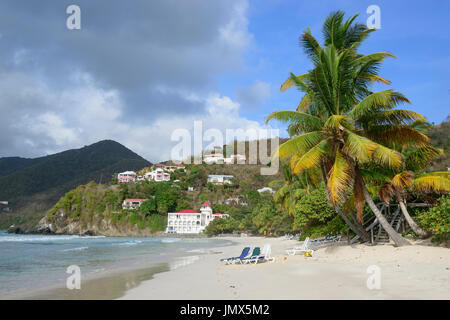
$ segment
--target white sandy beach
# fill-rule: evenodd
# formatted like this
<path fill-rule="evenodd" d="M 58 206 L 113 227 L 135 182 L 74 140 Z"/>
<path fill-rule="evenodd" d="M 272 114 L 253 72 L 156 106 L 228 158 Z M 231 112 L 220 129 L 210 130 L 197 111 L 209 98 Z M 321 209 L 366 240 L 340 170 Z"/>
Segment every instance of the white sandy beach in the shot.
<path fill-rule="evenodd" d="M 296 241 L 273 238 L 249 237 L 247 238 L 228 238 L 236 244 L 231 246 L 213 249 L 207 254 L 199 255 L 197 261 L 169 272 L 156 274 L 153 279 L 144 282 L 127 292 L 121 299 L 450 299 L 450 250 L 446 248 L 428 246 L 419 244 L 398 248 L 388 244 L 374 246 L 358 245 L 331 246 L 317 250 L 313 257 L 295 256 L 286 256 L 284 249 L 300 244 Z M 277 257 L 274 263 L 260 263 L 256 265 L 223 265 L 218 259 L 238 255 L 244 246 L 262 246 L 269 242 L 272 247 L 272 256 Z M 369 276 L 366 269 L 372 265 L 379 266 L 381 273 L 381 289 L 369 290 L 366 283 Z"/>

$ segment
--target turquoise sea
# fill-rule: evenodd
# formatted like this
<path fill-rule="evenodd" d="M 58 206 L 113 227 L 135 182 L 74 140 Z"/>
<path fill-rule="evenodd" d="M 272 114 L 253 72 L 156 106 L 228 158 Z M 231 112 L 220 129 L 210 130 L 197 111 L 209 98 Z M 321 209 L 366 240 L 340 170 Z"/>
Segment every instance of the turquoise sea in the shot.
<path fill-rule="evenodd" d="M 80 267 L 82 277 L 116 269 L 155 265 L 159 263 L 168 263 L 178 257 L 190 257 L 200 254 L 202 250 L 230 244 L 228 240 L 200 238 L 144 238 L 89 236 L 63 235 L 19 235 L 0 232 L 0 295 L 48 286 L 57 285 L 63 286 L 69 274 L 65 272 L 70 265 L 76 265 Z"/>

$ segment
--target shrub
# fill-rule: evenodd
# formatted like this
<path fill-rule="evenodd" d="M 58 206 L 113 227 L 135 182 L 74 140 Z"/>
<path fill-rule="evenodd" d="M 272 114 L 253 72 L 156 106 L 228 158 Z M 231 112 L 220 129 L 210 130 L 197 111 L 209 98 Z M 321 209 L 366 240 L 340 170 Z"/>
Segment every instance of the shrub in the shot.
<path fill-rule="evenodd" d="M 428 209 L 419 212 L 416 217 L 419 225 L 426 230 L 431 232 L 436 236 L 431 240 L 437 242 L 449 242 L 450 226 L 450 198 L 447 194 L 438 199 L 438 205 Z"/>

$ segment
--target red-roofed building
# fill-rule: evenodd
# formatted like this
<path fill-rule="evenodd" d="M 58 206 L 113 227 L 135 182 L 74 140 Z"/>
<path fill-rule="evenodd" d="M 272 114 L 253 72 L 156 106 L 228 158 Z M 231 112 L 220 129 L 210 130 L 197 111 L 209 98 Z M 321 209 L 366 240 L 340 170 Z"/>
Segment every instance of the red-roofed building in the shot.
<path fill-rule="evenodd" d="M 200 212 L 191 209 L 183 210 L 173 213 L 168 213 L 168 222 L 167 226 L 166 233 L 193 234 L 198 234 L 204 231 L 207 226 L 210 222 L 216 218 L 222 218 L 226 215 L 219 213 L 212 213 L 211 205 L 207 202 L 205 202 L 200 209 Z"/>

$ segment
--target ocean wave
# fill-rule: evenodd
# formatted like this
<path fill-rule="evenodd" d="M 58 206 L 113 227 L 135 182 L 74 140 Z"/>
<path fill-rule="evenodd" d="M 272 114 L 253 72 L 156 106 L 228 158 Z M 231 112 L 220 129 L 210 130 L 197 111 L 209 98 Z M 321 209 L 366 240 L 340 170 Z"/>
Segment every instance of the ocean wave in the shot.
<path fill-rule="evenodd" d="M 172 243 L 181 241 L 181 239 L 179 238 L 167 238 L 165 239 L 161 239 L 161 243 Z"/>
<path fill-rule="evenodd" d="M 87 247 L 77 247 L 75 248 L 71 248 L 63 250 L 61 251 L 63 252 L 78 251 L 86 250 L 89 248 Z"/>
<path fill-rule="evenodd" d="M 119 246 L 132 246 L 137 245 L 143 242 L 140 240 L 132 240 L 134 241 L 129 241 L 117 243 L 112 243 L 112 245 Z"/>
<path fill-rule="evenodd" d="M 106 236 L 90 236 L 68 235 L 48 235 L 44 236 L 40 235 L 16 235 L 12 236 L 1 236 L 0 238 L 0 242 L 31 242 L 42 241 L 46 242 L 55 241 L 64 241 L 76 239 L 88 239 L 103 238 Z"/>

